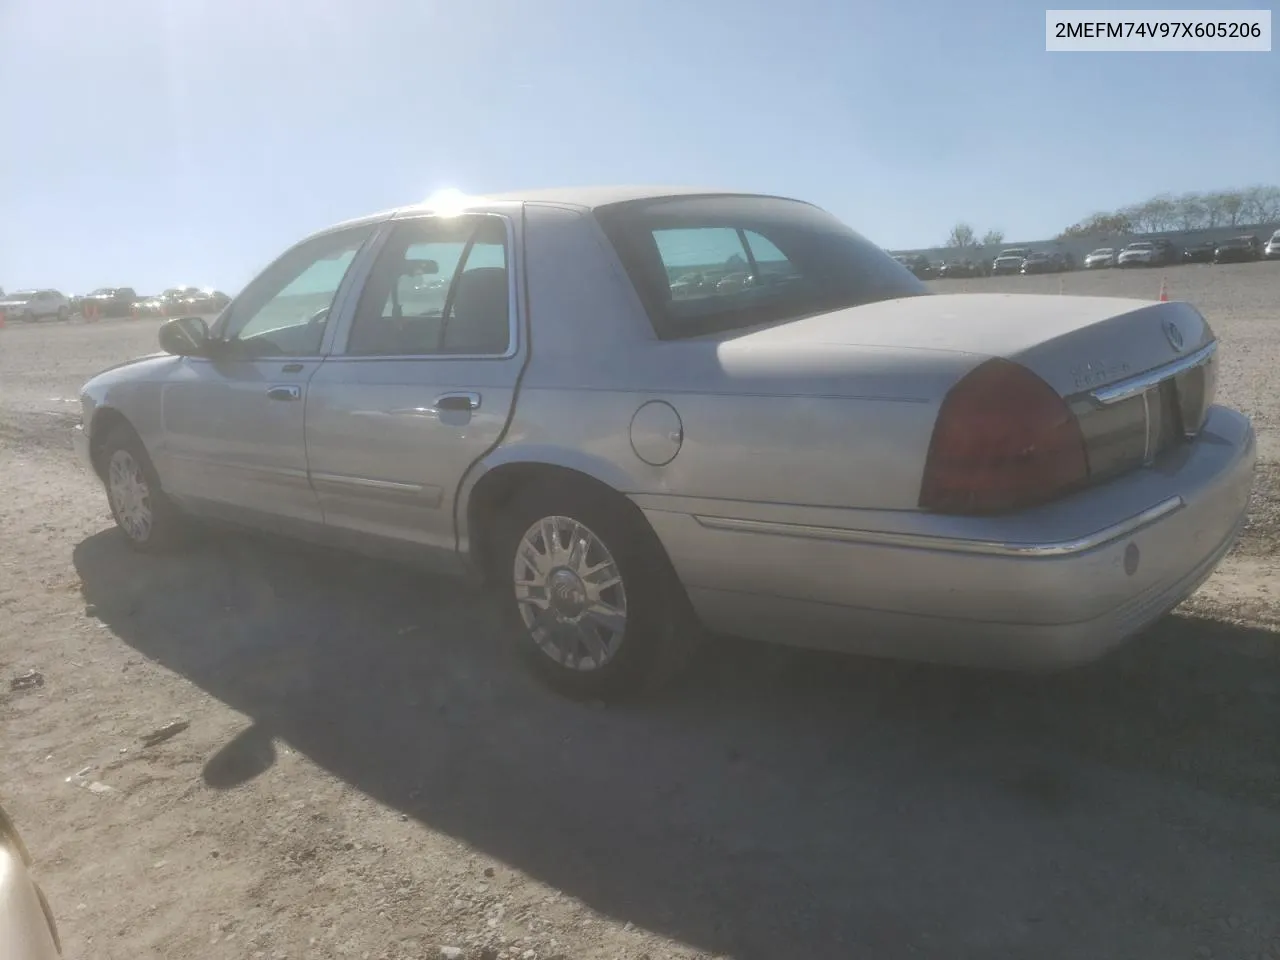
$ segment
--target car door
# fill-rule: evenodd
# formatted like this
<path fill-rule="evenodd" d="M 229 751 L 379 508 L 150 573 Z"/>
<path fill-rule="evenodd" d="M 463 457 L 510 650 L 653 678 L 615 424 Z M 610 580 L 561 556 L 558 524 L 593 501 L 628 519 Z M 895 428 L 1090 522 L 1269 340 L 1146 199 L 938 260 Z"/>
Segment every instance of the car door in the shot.
<path fill-rule="evenodd" d="M 346 291 L 358 253 L 377 228 L 372 224 L 323 233 L 293 248 L 254 279 L 219 318 L 213 329 L 214 347 L 209 357 L 185 358 L 162 389 L 162 444 L 158 459 L 166 489 L 199 511 L 279 528 L 323 524 L 319 503 L 308 481 L 304 421 L 308 382 L 318 367 L 329 329 L 328 317 Z"/>
<path fill-rule="evenodd" d="M 510 413 L 523 354 L 517 319 L 515 234 L 510 217 L 488 213 L 453 217 L 415 217 L 391 223 L 356 305 L 349 313 L 332 352 L 311 379 L 306 415 L 306 440 L 311 479 L 331 532 L 414 546 L 417 557 L 455 562 L 455 496 L 466 471 L 501 439 Z"/>

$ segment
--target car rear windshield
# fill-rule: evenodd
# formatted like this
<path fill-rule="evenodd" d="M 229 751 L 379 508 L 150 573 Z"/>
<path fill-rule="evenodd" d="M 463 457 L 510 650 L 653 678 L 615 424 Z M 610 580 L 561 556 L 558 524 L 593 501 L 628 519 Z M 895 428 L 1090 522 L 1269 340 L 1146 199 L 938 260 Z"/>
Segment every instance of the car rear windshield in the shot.
<path fill-rule="evenodd" d="M 696 195 L 619 203 L 596 208 L 595 213 L 645 305 L 659 338 L 675 339 L 787 321 L 825 312 L 884 300 L 928 294 L 928 288 L 898 261 L 826 212 L 802 202 L 766 197 Z"/>

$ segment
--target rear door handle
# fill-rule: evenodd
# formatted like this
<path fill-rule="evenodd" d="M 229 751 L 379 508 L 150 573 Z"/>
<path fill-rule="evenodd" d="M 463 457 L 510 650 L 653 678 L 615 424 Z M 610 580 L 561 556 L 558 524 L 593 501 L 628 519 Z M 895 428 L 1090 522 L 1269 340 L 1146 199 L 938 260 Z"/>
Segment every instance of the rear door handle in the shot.
<path fill-rule="evenodd" d="M 444 394 L 437 398 L 435 402 L 436 409 L 442 411 L 473 411 L 479 408 L 481 401 L 480 394 L 473 392 L 454 392 Z"/>
<path fill-rule="evenodd" d="M 292 401 L 301 399 L 301 387 L 297 385 L 273 385 L 268 387 L 267 392 L 268 399 L 282 401 Z"/>

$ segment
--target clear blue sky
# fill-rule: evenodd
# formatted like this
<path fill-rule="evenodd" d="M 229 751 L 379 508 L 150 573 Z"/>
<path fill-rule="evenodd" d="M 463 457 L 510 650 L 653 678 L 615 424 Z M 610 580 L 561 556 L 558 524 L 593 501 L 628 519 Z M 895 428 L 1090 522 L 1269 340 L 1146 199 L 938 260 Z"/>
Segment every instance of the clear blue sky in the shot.
<path fill-rule="evenodd" d="M 958 218 L 1018 240 L 1043 238 L 1088 214 L 1160 193 L 1280 182 L 1280 54 L 1049 54 L 1044 51 L 1044 5 L 1020 0 L 922 0 L 869 4 L 838 0 L 451 0 L 0 0 L 0 114 L 6 134 L 0 157 L 0 286 L 54 286 L 70 293 L 115 283 L 150 292 L 180 282 L 235 290 L 288 244 L 327 223 L 416 200 L 443 186 L 470 191 L 613 182 L 688 183 L 783 193 L 816 201 L 886 248 L 940 243 Z"/>

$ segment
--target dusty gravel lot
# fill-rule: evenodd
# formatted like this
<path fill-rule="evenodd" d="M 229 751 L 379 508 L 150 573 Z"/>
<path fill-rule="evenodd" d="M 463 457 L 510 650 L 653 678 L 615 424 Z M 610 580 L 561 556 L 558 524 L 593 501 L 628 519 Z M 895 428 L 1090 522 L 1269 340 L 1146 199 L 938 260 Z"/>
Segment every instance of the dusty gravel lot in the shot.
<path fill-rule="evenodd" d="M 455 946 L 462 957 L 581 958 L 1021 957 L 1138 960 L 1280 957 L 1280 553 L 1280 264 L 1169 269 L 1170 296 L 1198 304 L 1225 344 L 1221 397 L 1255 417 L 1264 459 L 1250 525 L 1233 557 L 1184 609 L 1112 659 L 1067 676 L 1033 679 L 875 663 L 740 644 L 722 644 L 664 702 L 619 710 L 570 705 L 535 689 L 504 657 L 495 620 L 482 598 L 398 568 L 246 537 L 216 536 L 173 560 L 135 557 L 111 528 L 102 493 L 69 452 L 79 384 L 102 366 L 154 348 L 154 321 L 9 327 L 0 333 L 0 795 L 24 831 L 59 920 L 69 958 L 432 958 Z M 1156 297 L 1160 271 L 1066 275 L 1064 292 Z M 1059 277 L 936 283 L 939 289 L 1058 291 Z M 139 738 L 177 718 L 190 726 L 149 748 Z M 34 668 L 44 685 L 10 691 L 10 680 Z"/>

